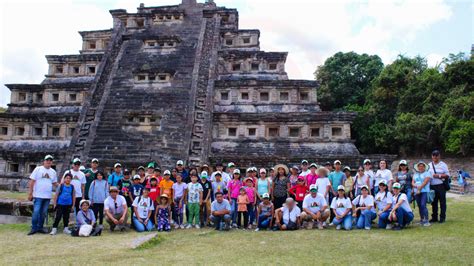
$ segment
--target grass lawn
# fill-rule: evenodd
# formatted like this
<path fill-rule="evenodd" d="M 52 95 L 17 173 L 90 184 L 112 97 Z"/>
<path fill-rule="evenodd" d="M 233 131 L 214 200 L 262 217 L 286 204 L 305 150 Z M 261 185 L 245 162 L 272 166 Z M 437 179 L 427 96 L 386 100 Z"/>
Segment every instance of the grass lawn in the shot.
<path fill-rule="evenodd" d="M 75 238 L 61 234 L 56 236 L 42 235 L 26 236 L 30 226 L 25 224 L 11 225 L 0 225 L 1 256 L 0 264 L 111 264 L 115 263 L 148 264 L 240 264 L 268 265 L 281 264 L 285 265 L 332 264 L 336 263 L 343 264 L 443 264 L 470 265 L 474 263 L 473 247 L 474 243 L 474 198 L 465 196 L 458 199 L 448 199 L 448 221 L 444 224 L 436 224 L 428 228 L 412 225 L 409 229 L 400 231 L 370 230 L 337 231 L 333 228 L 326 230 L 301 230 L 290 232 L 259 232 L 236 230 L 228 232 L 219 232 L 209 229 L 180 230 L 169 233 L 159 233 L 159 240 L 143 249 L 131 250 L 130 244 L 135 238 L 144 235 L 133 232 L 110 234 L 107 230 L 101 237 Z"/>
<path fill-rule="evenodd" d="M 28 193 L 24 192 L 13 192 L 0 190 L 0 198 L 3 199 L 9 199 L 22 200 L 27 201 L 28 195 Z"/>

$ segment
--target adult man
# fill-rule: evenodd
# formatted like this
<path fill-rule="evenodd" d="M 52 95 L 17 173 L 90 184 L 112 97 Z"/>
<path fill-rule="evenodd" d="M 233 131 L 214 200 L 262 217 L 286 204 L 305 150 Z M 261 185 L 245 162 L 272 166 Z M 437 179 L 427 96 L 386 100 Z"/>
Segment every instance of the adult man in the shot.
<path fill-rule="evenodd" d="M 110 227 L 111 233 L 117 226 L 120 231 L 125 231 L 127 222 L 127 213 L 128 209 L 127 207 L 127 203 L 124 197 L 118 194 L 119 190 L 116 186 L 111 186 L 109 190 L 109 195 L 104 202 L 104 209 L 106 216 L 106 220 Z"/>
<path fill-rule="evenodd" d="M 96 175 L 98 171 L 99 161 L 97 158 L 93 158 L 91 161 L 91 167 L 85 170 L 84 172 L 86 179 L 85 190 L 85 194 L 84 194 L 86 199 L 90 199 L 88 197 L 89 193 L 89 189 L 92 182 L 96 179 Z"/>
<path fill-rule="evenodd" d="M 301 170 L 302 168 L 300 175 L 301 176 L 306 177 L 310 172 L 309 168 L 308 167 L 308 161 L 306 160 L 302 160 L 301 163 Z"/>
<path fill-rule="evenodd" d="M 212 184 L 208 179 L 208 174 L 206 171 L 202 171 L 200 176 L 201 178 L 200 183 L 203 189 L 202 194 L 202 200 L 200 204 L 200 219 L 201 227 L 208 225 L 208 219 L 210 215 L 211 200 L 212 192 Z"/>
<path fill-rule="evenodd" d="M 66 171 L 65 174 L 69 172 L 72 176 L 71 184 L 74 186 L 75 192 L 75 202 L 74 211 L 77 213 L 80 209 L 80 201 L 85 198 L 85 184 L 87 183 L 86 178 L 83 172 L 81 170 L 80 172 L 81 160 L 78 158 L 74 158 L 72 162 L 72 166 L 70 170 Z"/>
<path fill-rule="evenodd" d="M 287 198 L 283 207 L 280 208 L 275 211 L 275 225 L 278 229 L 283 230 L 297 230 L 300 225 L 300 217 L 301 211 L 295 202 L 293 198 Z"/>
<path fill-rule="evenodd" d="M 333 170 L 333 165 L 328 161 L 324 163 L 324 167 L 330 172 L 334 171 Z"/>
<path fill-rule="evenodd" d="M 176 169 L 177 173 L 181 174 L 182 178 L 182 180 L 186 183 L 188 182 L 186 182 L 189 178 L 189 173 L 184 168 L 184 162 L 182 160 L 178 160 L 176 164 Z"/>
<path fill-rule="evenodd" d="M 312 229 L 314 223 L 317 223 L 318 229 L 323 230 L 323 222 L 326 221 L 330 214 L 330 210 L 328 209 L 328 205 L 323 195 L 319 194 L 317 186 L 314 184 L 310 186 L 310 194 L 306 195 L 303 201 L 303 211 L 301 214 L 301 220 L 303 221 L 303 225 L 308 229 Z"/>
<path fill-rule="evenodd" d="M 36 233 L 47 233 L 43 227 L 44 222 L 52 196 L 52 192 L 53 186 L 57 186 L 57 175 L 55 170 L 51 168 L 53 161 L 53 156 L 49 155 L 45 155 L 43 162 L 43 165 L 36 167 L 30 176 L 28 200 L 33 200 L 34 206 L 33 204 L 32 226 L 31 230 L 27 235 L 32 235 Z"/>
<path fill-rule="evenodd" d="M 228 200 L 224 199 L 223 196 L 222 192 L 216 192 L 215 195 L 216 199 L 212 202 L 211 207 L 211 214 L 210 218 L 213 222 L 216 230 L 229 230 L 231 221 L 231 215 L 230 217 L 231 208 L 229 203 Z"/>
<path fill-rule="evenodd" d="M 116 163 L 114 166 L 114 171 L 108 178 L 108 182 L 110 186 L 117 186 L 118 182 L 123 178 L 122 170 L 121 172 L 122 167 L 120 163 Z"/>
<path fill-rule="evenodd" d="M 434 190 L 435 194 L 432 204 L 432 219 L 428 222 L 432 223 L 435 222 L 444 223 L 446 219 L 446 188 L 442 182 L 449 178 L 449 171 L 448 166 L 444 162 L 440 160 L 440 151 L 435 149 L 432 153 L 432 161 L 429 165 L 429 170 L 432 177 L 430 183 L 430 187 Z M 438 219 L 438 201 L 440 206 L 440 210 L 439 221 Z"/>

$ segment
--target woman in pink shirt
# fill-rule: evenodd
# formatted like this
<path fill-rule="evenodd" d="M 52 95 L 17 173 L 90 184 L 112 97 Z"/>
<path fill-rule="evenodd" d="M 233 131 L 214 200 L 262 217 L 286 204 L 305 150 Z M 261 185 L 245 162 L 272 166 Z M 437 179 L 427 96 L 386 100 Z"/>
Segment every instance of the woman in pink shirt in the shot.
<path fill-rule="evenodd" d="M 240 189 L 243 185 L 242 181 L 239 179 L 241 178 L 240 171 L 239 169 L 235 169 L 233 173 L 233 179 L 229 182 L 227 186 L 230 195 L 232 214 L 231 213 L 232 218 L 233 226 L 237 228 L 236 220 L 237 222 L 237 213 L 238 215 L 237 209 L 238 205 L 237 203 L 237 199 L 240 193 Z"/>
<path fill-rule="evenodd" d="M 315 183 L 319 176 L 316 173 L 317 165 L 314 163 L 313 162 L 310 166 L 310 172 L 306 177 L 306 186 L 308 187 Z"/>

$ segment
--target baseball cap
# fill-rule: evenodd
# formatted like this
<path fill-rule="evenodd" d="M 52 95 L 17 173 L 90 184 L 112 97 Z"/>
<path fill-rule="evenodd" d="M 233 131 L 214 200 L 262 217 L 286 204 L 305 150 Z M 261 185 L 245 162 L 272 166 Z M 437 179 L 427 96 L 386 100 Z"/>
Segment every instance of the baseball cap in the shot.
<path fill-rule="evenodd" d="M 165 170 L 164 173 L 164 175 L 169 175 L 172 173 L 168 170 Z"/>
<path fill-rule="evenodd" d="M 299 171 L 299 169 L 297 165 L 293 165 L 291 168 L 296 170 Z"/>
<path fill-rule="evenodd" d="M 54 160 L 54 157 L 51 155 L 46 155 L 44 158 L 44 160 Z"/>
<path fill-rule="evenodd" d="M 184 162 L 182 160 L 178 160 L 176 163 L 176 165 L 184 165 Z"/>
<path fill-rule="evenodd" d="M 86 169 L 82 164 L 79 169 L 81 171 L 85 171 Z"/>
<path fill-rule="evenodd" d="M 263 197 L 261 198 L 268 199 L 270 198 L 269 193 L 265 193 L 261 196 Z"/>
<path fill-rule="evenodd" d="M 233 174 L 240 174 L 241 173 L 239 169 L 234 169 Z"/>
<path fill-rule="evenodd" d="M 407 165 L 407 161 L 405 160 L 400 160 L 399 165 Z"/>
<path fill-rule="evenodd" d="M 210 167 L 206 164 L 204 164 L 200 167 L 203 168 L 208 168 Z"/>
<path fill-rule="evenodd" d="M 158 166 L 154 168 L 154 171 L 157 171 L 161 173 L 161 170 Z"/>
<path fill-rule="evenodd" d="M 235 164 L 233 162 L 229 162 L 231 163 L 228 163 L 227 167 L 230 168 L 235 167 Z"/>
<path fill-rule="evenodd" d="M 311 186 L 310 184 L 310 189 L 308 189 L 312 192 L 317 192 L 318 190 L 318 186 L 317 188 L 316 184 L 312 184 Z"/>
<path fill-rule="evenodd" d="M 314 168 L 312 167 L 317 168 L 318 168 L 317 164 L 316 163 L 312 163 L 310 166 L 310 168 Z"/>
<path fill-rule="evenodd" d="M 80 165 L 81 161 L 79 158 L 75 158 L 72 160 L 72 164 L 76 164 L 79 163 Z"/>
<path fill-rule="evenodd" d="M 371 164 L 371 160 L 369 159 L 365 159 L 363 162 L 364 165 L 368 163 L 369 164 Z"/>
<path fill-rule="evenodd" d="M 155 163 L 152 162 L 148 163 L 147 168 L 154 168 L 154 164 Z"/>
<path fill-rule="evenodd" d="M 144 170 L 146 169 L 142 166 L 140 166 L 136 169 L 139 170 Z"/>
<path fill-rule="evenodd" d="M 133 180 L 140 179 L 140 176 L 138 175 L 134 175 Z"/>
<path fill-rule="evenodd" d="M 387 186 L 387 181 L 385 179 L 381 179 L 383 180 L 380 180 L 379 185 L 381 185 L 381 184 L 385 186 Z"/>
<path fill-rule="evenodd" d="M 116 186 L 112 186 L 109 188 L 109 192 L 113 191 L 117 191 L 118 192 L 119 191 L 117 187 Z"/>
<path fill-rule="evenodd" d="M 253 168 L 251 167 L 249 168 L 247 168 L 246 171 L 247 173 L 253 171 Z"/>
<path fill-rule="evenodd" d="M 266 173 L 267 172 L 265 168 L 261 168 L 259 172 L 260 173 Z"/>
<path fill-rule="evenodd" d="M 326 161 L 324 165 L 324 166 L 328 166 L 329 165 L 330 167 L 331 163 L 328 161 Z"/>
<path fill-rule="evenodd" d="M 394 189 L 400 189 L 401 187 L 400 183 L 394 183 L 393 186 Z"/>
<path fill-rule="evenodd" d="M 123 166 L 119 163 L 116 163 L 114 166 L 114 168 L 120 167 Z"/>
<path fill-rule="evenodd" d="M 91 161 L 92 163 L 96 162 L 94 163 L 99 163 L 99 160 L 97 158 L 93 158 Z"/>
<path fill-rule="evenodd" d="M 304 159 L 304 160 L 301 161 L 301 164 L 308 164 L 308 161 Z"/>
<path fill-rule="evenodd" d="M 302 176 L 298 176 L 297 180 L 299 181 L 300 180 L 304 181 L 304 177 Z"/>
<path fill-rule="evenodd" d="M 437 150 L 433 150 L 432 153 L 432 155 L 437 155 L 435 156 L 440 155 L 440 151 L 436 149 Z"/>
<path fill-rule="evenodd" d="M 345 166 L 343 169 L 343 171 L 351 171 L 351 168 L 349 166 Z"/>
<path fill-rule="evenodd" d="M 342 164 L 340 160 L 335 160 L 334 162 L 334 166 L 336 164 Z"/>
<path fill-rule="evenodd" d="M 207 171 L 202 171 L 200 177 L 202 178 L 206 178 L 207 179 L 208 178 L 208 174 Z"/>
<path fill-rule="evenodd" d="M 345 191 L 345 187 L 343 185 L 339 185 L 337 188 L 338 191 L 341 190 Z"/>
<path fill-rule="evenodd" d="M 215 174 L 215 177 L 217 175 L 222 176 L 222 172 L 221 171 L 217 171 Z M 237 168 L 236 170 L 238 170 Z M 234 171 L 235 173 L 235 170 Z M 239 171 L 239 173 L 240 173 L 240 172 Z"/>
<path fill-rule="evenodd" d="M 364 189 L 369 190 L 368 186 L 367 185 L 363 185 L 361 188 L 361 190 Z"/>
<path fill-rule="evenodd" d="M 130 173 L 131 172 L 127 169 L 124 169 L 123 174 L 125 175 L 129 175 Z"/>

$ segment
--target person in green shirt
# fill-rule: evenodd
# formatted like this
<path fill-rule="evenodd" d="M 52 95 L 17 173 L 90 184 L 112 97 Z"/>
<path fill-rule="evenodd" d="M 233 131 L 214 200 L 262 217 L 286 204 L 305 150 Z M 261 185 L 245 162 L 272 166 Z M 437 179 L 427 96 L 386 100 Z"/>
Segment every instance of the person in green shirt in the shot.
<path fill-rule="evenodd" d="M 85 198 L 88 199 L 89 191 L 91 184 L 96 178 L 96 176 L 99 170 L 98 169 L 99 163 L 98 159 L 94 158 L 91 162 L 91 168 L 86 169 L 84 172 L 86 178 L 85 193 Z"/>

